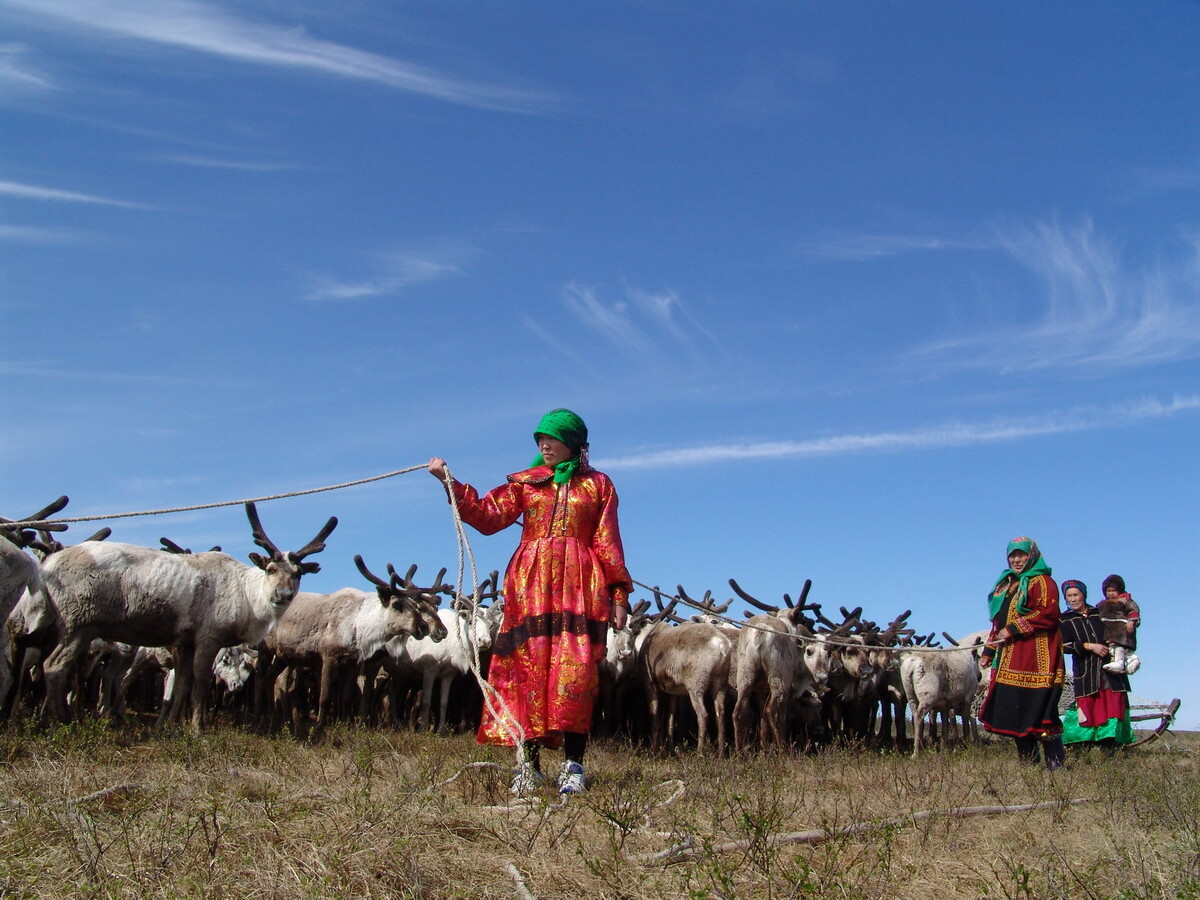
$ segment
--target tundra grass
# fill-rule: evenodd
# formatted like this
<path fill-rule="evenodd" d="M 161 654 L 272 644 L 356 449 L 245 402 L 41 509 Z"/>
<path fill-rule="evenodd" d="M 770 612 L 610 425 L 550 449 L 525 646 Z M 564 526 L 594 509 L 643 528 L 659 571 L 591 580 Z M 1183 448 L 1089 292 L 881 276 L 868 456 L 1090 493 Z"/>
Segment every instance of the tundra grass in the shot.
<path fill-rule="evenodd" d="M 0 898 L 566 898 L 997 898 L 1200 898 L 1200 739 L 1181 735 L 1113 758 L 1085 754 L 1057 774 L 1019 766 L 1008 743 L 917 757 L 835 748 L 810 755 L 755 755 L 718 759 L 686 754 L 661 758 L 622 743 L 595 742 L 588 756 L 591 790 L 561 803 L 551 790 L 529 802 L 515 802 L 508 792 L 510 753 L 476 745 L 468 734 L 446 737 L 336 725 L 313 742 L 253 734 L 220 724 L 200 737 L 88 722 L 47 730 L 16 722 L 0 732 Z M 960 817 L 954 809 L 1044 804 L 1040 809 Z M 803 844 L 779 836 L 823 829 L 826 840 Z"/>

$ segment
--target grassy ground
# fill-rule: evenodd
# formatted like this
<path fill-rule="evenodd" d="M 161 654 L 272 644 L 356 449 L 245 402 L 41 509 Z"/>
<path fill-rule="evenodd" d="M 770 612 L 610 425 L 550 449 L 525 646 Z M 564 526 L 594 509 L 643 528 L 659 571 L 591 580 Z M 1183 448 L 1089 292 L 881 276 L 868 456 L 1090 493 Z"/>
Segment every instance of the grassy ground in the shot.
<path fill-rule="evenodd" d="M 83 723 L 48 732 L 14 722 L 0 736 L 0 897 L 277 898 L 801 898 L 1200 898 L 1200 738 L 1183 734 L 1112 759 L 1086 755 L 1056 774 L 1018 766 L 1009 744 L 909 757 L 842 749 L 809 756 L 749 756 L 721 761 L 684 755 L 660 760 L 625 745 L 597 743 L 588 755 L 593 789 L 562 804 L 550 791 L 533 803 L 513 802 L 507 791 L 511 755 L 475 745 L 473 739 L 336 727 L 315 744 L 218 727 L 199 737 Z M 901 821 L 813 844 L 779 842 L 771 836 L 897 818 Z M 991 815 L 910 817 L 918 811 L 1054 802 L 1053 808 Z M 653 855 L 680 845 L 690 849 L 672 861 L 652 860 Z"/>

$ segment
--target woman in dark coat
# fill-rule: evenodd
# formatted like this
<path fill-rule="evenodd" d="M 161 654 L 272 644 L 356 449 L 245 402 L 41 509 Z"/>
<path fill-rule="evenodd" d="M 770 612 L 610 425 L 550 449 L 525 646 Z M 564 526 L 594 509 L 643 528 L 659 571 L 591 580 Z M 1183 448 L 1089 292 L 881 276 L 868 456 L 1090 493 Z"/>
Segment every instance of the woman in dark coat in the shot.
<path fill-rule="evenodd" d="M 1098 610 L 1088 605 L 1086 584 L 1070 579 L 1061 584 L 1069 610 L 1061 616 L 1060 625 L 1064 652 L 1071 655 L 1074 686 L 1076 701 L 1063 717 L 1063 740 L 1065 744 L 1086 746 L 1090 744 L 1112 751 L 1119 745 L 1132 743 L 1136 740 L 1129 718 L 1128 697 L 1130 686 L 1126 674 L 1106 671 L 1103 664 L 1110 652 L 1103 639 L 1103 624 Z"/>
<path fill-rule="evenodd" d="M 979 716 L 988 731 L 1014 737 L 1020 760 L 1036 764 L 1040 758 L 1039 743 L 1045 746 L 1046 768 L 1059 769 L 1065 758 L 1058 707 L 1065 678 L 1059 623 L 1058 588 L 1035 542 L 1025 536 L 1012 539 L 1007 548 L 1008 567 L 994 584 L 988 601 L 992 628 L 980 662 L 991 667 L 990 687 Z"/>

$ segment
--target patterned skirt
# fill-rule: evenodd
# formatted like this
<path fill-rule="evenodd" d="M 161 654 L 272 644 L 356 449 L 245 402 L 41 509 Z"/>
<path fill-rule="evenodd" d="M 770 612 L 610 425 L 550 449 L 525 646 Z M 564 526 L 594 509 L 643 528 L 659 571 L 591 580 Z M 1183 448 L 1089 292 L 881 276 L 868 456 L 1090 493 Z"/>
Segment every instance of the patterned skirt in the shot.
<path fill-rule="evenodd" d="M 563 732 L 588 733 L 599 686 L 599 663 L 604 656 L 610 598 L 602 567 L 590 546 L 572 537 L 536 539 L 520 544 L 506 572 L 504 622 L 494 644 L 487 680 L 498 695 L 494 711 L 486 703 L 476 741 L 486 744 L 513 745 L 515 735 L 557 748 Z"/>

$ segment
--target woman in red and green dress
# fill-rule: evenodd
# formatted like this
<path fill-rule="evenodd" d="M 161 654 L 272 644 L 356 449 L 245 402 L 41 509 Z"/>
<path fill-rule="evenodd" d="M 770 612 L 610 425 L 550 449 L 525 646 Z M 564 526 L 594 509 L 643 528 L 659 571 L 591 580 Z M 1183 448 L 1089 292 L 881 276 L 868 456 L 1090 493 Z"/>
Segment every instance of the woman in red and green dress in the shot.
<path fill-rule="evenodd" d="M 543 781 L 538 748 L 563 746 L 565 761 L 557 783 L 561 793 L 575 793 L 585 788 L 583 761 L 609 625 L 619 629 L 625 626 L 631 580 L 625 565 L 617 515 L 618 497 L 610 479 L 587 464 L 588 432 L 582 418 L 567 409 L 555 409 L 543 417 L 533 433 L 539 449 L 531 467 L 507 476 L 506 483 L 481 497 L 472 486 L 454 481 L 451 486 L 463 521 L 485 534 L 492 534 L 523 519 L 521 540 L 507 567 L 504 583 L 504 620 L 493 646 L 488 681 L 499 697 L 494 712 L 486 707 L 476 740 L 486 744 L 514 745 L 518 736 L 526 751 L 513 783 L 513 793 L 527 793 Z M 445 461 L 435 456 L 428 471 L 445 482 Z"/>
<path fill-rule="evenodd" d="M 988 731 L 1014 737 L 1020 760 L 1032 763 L 1039 762 L 1039 743 L 1045 747 L 1046 768 L 1058 769 L 1065 758 L 1058 707 L 1065 678 L 1061 635 L 1058 588 L 1035 542 L 1023 535 L 1010 542 L 1007 549 L 1008 566 L 994 585 L 988 600 L 992 628 L 980 661 L 992 667 L 989 689 L 979 717 Z"/>

